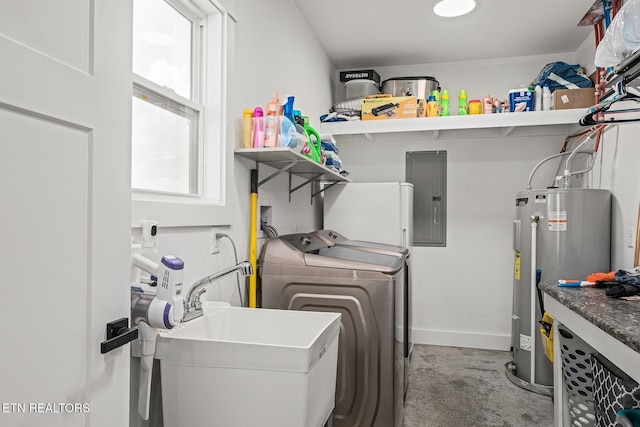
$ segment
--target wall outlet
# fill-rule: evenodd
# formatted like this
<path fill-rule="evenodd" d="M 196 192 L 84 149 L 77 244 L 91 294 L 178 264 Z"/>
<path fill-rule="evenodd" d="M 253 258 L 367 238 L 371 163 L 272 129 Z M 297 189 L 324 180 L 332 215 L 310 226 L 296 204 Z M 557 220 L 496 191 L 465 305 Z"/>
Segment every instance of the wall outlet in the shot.
<path fill-rule="evenodd" d="M 211 247 L 210 254 L 214 255 L 215 254 L 219 254 L 220 251 L 219 246 L 219 240 L 216 236 L 217 233 L 219 233 L 219 230 L 215 228 L 212 229 L 211 240 Z"/>

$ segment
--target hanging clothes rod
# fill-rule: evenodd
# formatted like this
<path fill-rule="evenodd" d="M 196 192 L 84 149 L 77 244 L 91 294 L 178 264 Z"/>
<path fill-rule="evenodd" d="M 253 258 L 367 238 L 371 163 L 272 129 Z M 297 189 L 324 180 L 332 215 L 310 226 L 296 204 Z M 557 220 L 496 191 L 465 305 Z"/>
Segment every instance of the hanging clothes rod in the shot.
<path fill-rule="evenodd" d="M 583 126 L 592 126 L 600 124 L 613 124 L 629 122 L 635 122 L 640 121 L 640 96 L 627 91 L 625 80 L 624 78 L 617 83 L 617 94 L 609 100 L 600 103 L 590 108 L 588 113 L 579 120 L 579 124 Z M 619 109 L 611 109 L 615 105 L 620 105 L 631 101 L 631 107 Z M 630 113 L 637 113 L 633 118 L 623 118 L 619 116 Z"/>

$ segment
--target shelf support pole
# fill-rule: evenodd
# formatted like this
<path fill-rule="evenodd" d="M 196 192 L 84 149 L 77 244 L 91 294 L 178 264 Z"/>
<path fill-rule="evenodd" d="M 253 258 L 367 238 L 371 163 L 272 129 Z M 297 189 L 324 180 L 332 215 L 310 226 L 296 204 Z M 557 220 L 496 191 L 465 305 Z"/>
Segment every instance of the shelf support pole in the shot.
<path fill-rule="evenodd" d="M 310 178 L 301 184 L 293 188 L 291 188 L 291 185 L 289 190 L 290 194 L 294 192 L 308 184 L 312 182 L 318 178 L 324 175 L 323 173 L 318 173 L 320 174 L 315 174 Z"/>
<path fill-rule="evenodd" d="M 260 186 L 284 172 L 285 172 L 294 166 L 297 162 L 298 161 L 293 161 L 281 168 L 258 183 L 258 186 Z"/>
<path fill-rule="evenodd" d="M 338 181 L 334 181 L 333 183 L 327 184 L 322 188 L 314 193 L 312 193 L 312 197 L 314 197 L 330 188 L 335 185 L 338 184 Z"/>

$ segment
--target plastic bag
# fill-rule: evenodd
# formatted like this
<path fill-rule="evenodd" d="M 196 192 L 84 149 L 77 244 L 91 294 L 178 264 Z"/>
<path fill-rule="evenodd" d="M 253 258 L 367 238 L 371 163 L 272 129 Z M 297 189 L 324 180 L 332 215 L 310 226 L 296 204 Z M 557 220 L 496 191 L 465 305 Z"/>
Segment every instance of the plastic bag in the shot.
<path fill-rule="evenodd" d="M 560 61 L 547 64 L 541 71 L 533 84 L 543 86 L 548 83 L 550 91 L 553 92 L 558 89 L 573 89 L 593 87 L 593 83 L 584 73 L 583 68 L 579 65 L 571 65 Z"/>
<path fill-rule="evenodd" d="M 605 68 L 615 66 L 634 53 L 640 48 L 640 0 L 628 0 L 616 15 L 607 29 L 603 38 L 596 49 L 594 62 L 597 67 Z"/>

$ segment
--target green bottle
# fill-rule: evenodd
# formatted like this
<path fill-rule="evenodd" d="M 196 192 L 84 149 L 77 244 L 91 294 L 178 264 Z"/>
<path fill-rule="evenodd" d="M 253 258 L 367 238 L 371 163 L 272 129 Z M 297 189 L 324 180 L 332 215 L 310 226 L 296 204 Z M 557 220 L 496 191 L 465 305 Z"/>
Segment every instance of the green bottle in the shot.
<path fill-rule="evenodd" d="M 441 103 L 441 116 L 449 116 L 450 114 L 450 102 L 448 90 L 443 90 L 442 94 Z"/>
<path fill-rule="evenodd" d="M 307 133 L 309 137 L 309 141 L 308 145 L 310 150 L 307 152 L 304 148 L 302 153 L 316 162 L 321 164 L 321 138 L 317 131 L 309 125 L 309 117 L 304 115 L 304 129 Z M 312 136 L 315 140 L 315 144 L 312 140 Z"/>
<path fill-rule="evenodd" d="M 467 94 L 465 89 L 461 89 L 460 91 L 459 98 L 459 106 L 458 115 L 469 115 Z"/>

